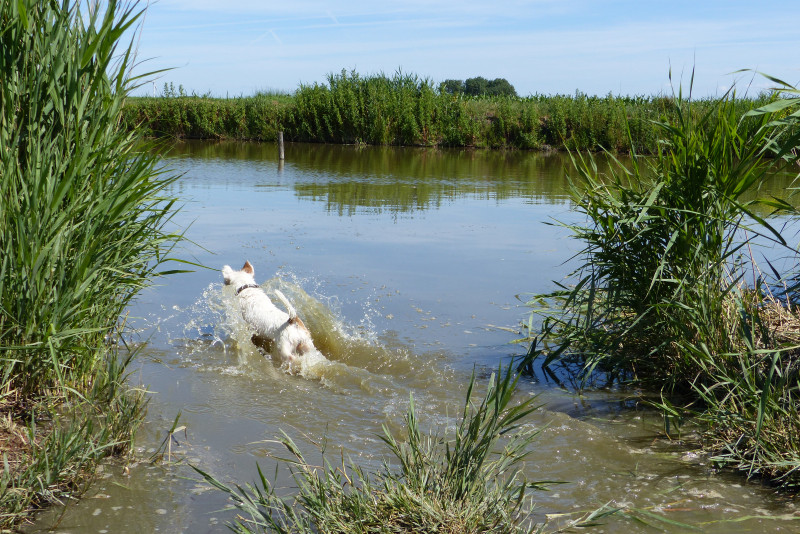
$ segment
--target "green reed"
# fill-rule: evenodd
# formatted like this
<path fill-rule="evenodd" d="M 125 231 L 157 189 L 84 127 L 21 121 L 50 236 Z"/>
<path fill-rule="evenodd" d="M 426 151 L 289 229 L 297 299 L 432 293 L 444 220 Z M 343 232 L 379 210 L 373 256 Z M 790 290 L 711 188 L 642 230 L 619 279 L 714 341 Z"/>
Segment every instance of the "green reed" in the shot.
<path fill-rule="evenodd" d="M 547 368 L 558 365 L 579 369 L 580 377 L 643 384 L 662 391 L 665 399 L 660 406 L 668 417 L 693 415 L 708 423 L 705 439 L 718 461 L 789 484 L 796 484 L 800 453 L 796 446 L 788 446 L 800 423 L 793 401 L 798 392 L 798 345 L 792 288 L 778 300 L 769 288 L 794 278 L 795 272 L 777 273 L 769 280 L 752 260 L 757 238 L 794 253 L 781 234 L 754 210 L 758 206 L 795 213 L 789 203 L 776 199 L 748 200 L 770 174 L 784 167 L 797 140 L 796 119 L 784 111 L 798 102 L 778 98 L 746 113 L 732 93 L 700 107 L 680 93 L 671 101 L 672 110 L 658 123 L 660 151 L 651 159 L 634 158 L 630 166 L 615 160 L 609 172 L 601 176 L 592 156 L 574 156 L 574 168 L 579 178 L 572 183 L 575 208 L 586 217 L 587 224 L 566 226 L 583 245 L 572 285 L 532 300 L 544 317 L 540 328 L 531 327 L 533 342 L 522 368 L 530 369 L 536 359 Z M 670 401 L 678 393 L 686 400 L 676 408 Z"/>
<path fill-rule="evenodd" d="M 208 482 L 227 494 L 241 514 L 231 529 L 239 533 L 262 532 L 298 533 L 324 532 L 355 533 L 387 532 L 444 533 L 527 532 L 544 528 L 532 522 L 530 490 L 545 489 L 549 482 L 528 482 L 520 472 L 521 463 L 529 454 L 536 432 L 523 426 L 524 419 L 536 408 L 534 396 L 514 402 L 514 394 L 519 377 L 510 367 L 492 376 L 486 394 L 478 404 L 473 403 L 474 378 L 470 382 L 462 416 L 451 436 L 421 432 L 412 400 L 406 419 L 406 434 L 401 441 L 385 429 L 383 438 L 394 458 L 394 463 L 386 463 L 378 474 L 370 475 L 353 462 L 338 458 L 331 463 L 323 449 L 323 466 L 315 466 L 307 461 L 295 443 L 285 433 L 281 441 L 292 457 L 286 460 L 297 488 L 295 496 L 281 497 L 260 469 L 258 485 L 229 487 L 195 467 Z M 588 526 L 614 510 L 595 511 L 569 523 L 573 526 Z"/>
<path fill-rule="evenodd" d="M 157 158 L 144 151 L 139 134 L 119 127 L 124 101 L 138 80 L 128 75 L 134 54 L 131 46 L 118 46 L 124 32 L 131 30 L 140 15 L 134 5 L 110 1 L 101 8 L 94 3 L 22 0 L 0 2 L 0 229 L 0 412 L 13 432 L 25 432 L 27 447 L 14 451 L 3 450 L 5 460 L 12 453 L 17 462 L 4 461 L 0 487 L 3 527 L 12 524 L 30 507 L 58 497 L 76 484 L 76 478 L 103 456 L 127 449 L 141 417 L 144 401 L 141 394 L 129 392 L 124 380 L 128 358 L 115 347 L 124 328 L 120 318 L 135 295 L 153 280 L 179 236 L 168 230 L 174 201 L 162 193 L 173 179 L 159 171 Z"/>
<path fill-rule="evenodd" d="M 3 209 L 0 213 L 0 343 L 3 348 L 2 368 L 3 383 L 29 394 L 62 384 L 72 384 L 91 376 L 108 337 L 114 337 L 120 316 L 136 294 L 151 282 L 177 236 L 166 230 L 174 202 L 161 193 L 172 180 L 157 170 L 157 158 L 143 151 L 136 134 L 120 129 L 119 122 L 124 100 L 134 81 L 127 78 L 132 50 L 117 50 L 117 40 L 136 21 L 136 13 L 112 3 L 104 13 L 80 11 L 79 6 L 54 2 L 3 2 L 3 53 L 0 58 L 2 123 L 0 127 L 0 197 Z"/>
<path fill-rule="evenodd" d="M 287 111 L 287 95 L 259 94 L 251 97 L 241 97 L 218 99 L 205 96 L 196 96 L 129 98 L 126 102 L 122 117 L 123 123 L 127 129 L 140 131 L 151 137 L 168 137 L 210 139 L 224 138 L 254 140 L 275 140 L 279 131 L 283 128 Z"/>
<path fill-rule="evenodd" d="M 638 153 L 654 153 L 657 149 L 658 129 L 652 121 L 674 110 L 670 99 L 661 97 L 592 96 L 577 92 L 573 95 L 536 95 L 522 98 L 513 96 L 473 97 L 441 91 L 433 81 L 403 72 L 363 76 L 354 71 L 328 75 L 327 83 L 302 84 L 292 95 L 266 94 L 229 99 L 166 94 L 162 97 L 130 99 L 123 112 L 126 127 L 143 129 L 151 135 L 197 138 L 222 138 L 275 141 L 278 131 L 284 131 L 286 140 L 347 144 L 442 146 L 532 149 L 556 149 L 630 151 L 631 144 Z M 752 107 L 753 103 L 766 103 L 765 96 L 735 102 L 738 108 Z M 697 108 L 713 106 L 713 99 L 694 102 Z"/>

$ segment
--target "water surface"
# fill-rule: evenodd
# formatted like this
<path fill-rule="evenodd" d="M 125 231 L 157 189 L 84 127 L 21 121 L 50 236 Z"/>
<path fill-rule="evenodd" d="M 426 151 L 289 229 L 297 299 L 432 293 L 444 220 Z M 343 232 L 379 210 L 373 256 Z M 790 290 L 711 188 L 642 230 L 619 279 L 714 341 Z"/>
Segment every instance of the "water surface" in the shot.
<path fill-rule="evenodd" d="M 273 439 L 285 430 L 313 460 L 320 442 L 369 468 L 378 468 L 388 452 L 378 437 L 384 425 L 398 434 L 412 394 L 424 427 L 446 429 L 454 425 L 473 371 L 482 390 L 496 365 L 525 351 L 514 343 L 527 316 L 526 294 L 548 291 L 570 271 L 570 258 L 579 247 L 555 221 L 575 221 L 567 195 L 566 157 L 519 152 L 288 145 L 285 164 L 279 164 L 275 145 L 189 142 L 176 145 L 165 162 L 182 175 L 171 190 L 185 205 L 174 221 L 190 239 L 175 255 L 213 268 L 165 278 L 141 296 L 130 314 L 139 331 L 130 342 L 143 346 L 133 378 L 152 390 L 147 420 L 138 438 L 137 462 L 127 466 L 111 464 L 85 500 L 43 512 L 29 532 L 217 532 L 233 517 L 222 494 L 210 489 L 184 464 L 191 462 L 226 482 L 256 480 L 256 461 L 271 475 L 277 463 L 269 456 L 283 452 Z M 542 431 L 524 470 L 530 479 L 567 482 L 537 496 L 536 515 L 584 512 L 609 502 L 712 532 L 776 532 L 796 530 L 795 504 L 733 474 L 716 472 L 681 442 L 660 439 L 661 420 L 646 409 L 640 392 L 600 391 L 579 395 L 541 377 L 523 383 L 520 395 L 538 394 L 543 406 L 526 424 Z M 268 291 L 279 288 L 291 299 L 331 363 L 292 376 L 254 349 L 236 310 L 232 291 L 223 287 L 219 269 L 226 263 L 238 268 L 247 260 L 255 266 L 257 281 Z M 178 465 L 150 465 L 145 458 L 158 447 L 178 414 L 186 430 L 176 435 L 170 451 Z M 606 519 L 603 532 L 652 532 L 653 526 L 621 517 Z M 647 519 L 662 530 L 681 530 L 672 524 Z"/>

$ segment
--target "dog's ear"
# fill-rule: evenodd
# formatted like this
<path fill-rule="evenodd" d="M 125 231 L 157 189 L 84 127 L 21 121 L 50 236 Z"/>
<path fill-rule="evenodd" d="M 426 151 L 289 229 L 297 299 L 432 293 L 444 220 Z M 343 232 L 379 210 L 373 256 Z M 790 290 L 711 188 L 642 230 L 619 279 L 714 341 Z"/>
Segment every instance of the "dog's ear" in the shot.
<path fill-rule="evenodd" d="M 254 270 L 252 265 L 251 265 L 249 261 L 246 261 L 242 269 L 243 272 L 253 275 L 254 274 Z"/>

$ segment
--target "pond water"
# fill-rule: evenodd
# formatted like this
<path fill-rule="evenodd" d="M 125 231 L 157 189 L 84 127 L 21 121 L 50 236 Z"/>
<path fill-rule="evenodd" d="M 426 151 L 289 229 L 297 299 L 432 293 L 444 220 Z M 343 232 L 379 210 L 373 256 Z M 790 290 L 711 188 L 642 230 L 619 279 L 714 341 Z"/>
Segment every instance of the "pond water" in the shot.
<path fill-rule="evenodd" d="M 224 496 L 198 479 L 189 462 L 227 482 L 249 483 L 257 479 L 256 462 L 270 477 L 283 450 L 273 440 L 284 430 L 313 461 L 320 441 L 369 469 L 377 469 L 389 453 L 379 438 L 383 424 L 399 435 L 411 395 L 425 428 L 452 428 L 474 370 L 481 392 L 499 363 L 524 353 L 525 347 L 513 344 L 528 316 L 524 295 L 551 290 L 570 271 L 569 259 L 579 246 L 553 220 L 574 221 L 568 197 L 565 156 L 514 152 L 287 145 L 285 164 L 279 164 L 276 145 L 190 142 L 175 145 L 165 161 L 182 176 L 171 190 L 184 204 L 174 223 L 191 239 L 172 255 L 210 267 L 165 278 L 139 298 L 129 320 L 138 330 L 130 341 L 141 348 L 131 379 L 151 390 L 147 419 L 137 438 L 137 462 L 108 465 L 85 499 L 43 511 L 27 532 L 222 532 L 233 515 Z M 610 502 L 628 509 L 643 522 L 620 516 L 607 518 L 597 532 L 682 531 L 673 522 L 688 523 L 705 532 L 788 532 L 800 530 L 794 502 L 731 473 L 717 472 L 681 442 L 660 439 L 661 419 L 646 409 L 639 392 L 599 391 L 580 395 L 542 377 L 524 380 L 519 395 L 538 395 L 542 406 L 526 424 L 542 430 L 524 467 L 529 479 L 566 482 L 536 495 L 538 521 L 548 514 L 580 514 Z M 256 280 L 268 291 L 279 287 L 293 303 L 331 363 L 292 376 L 257 351 L 237 312 L 231 288 L 224 288 L 219 270 L 226 263 L 238 269 L 247 259 L 255 266 Z M 146 460 L 165 438 L 177 415 L 184 428 L 170 444 L 170 457 L 180 463 L 153 465 Z M 279 484 L 288 484 L 284 472 L 278 471 Z"/>

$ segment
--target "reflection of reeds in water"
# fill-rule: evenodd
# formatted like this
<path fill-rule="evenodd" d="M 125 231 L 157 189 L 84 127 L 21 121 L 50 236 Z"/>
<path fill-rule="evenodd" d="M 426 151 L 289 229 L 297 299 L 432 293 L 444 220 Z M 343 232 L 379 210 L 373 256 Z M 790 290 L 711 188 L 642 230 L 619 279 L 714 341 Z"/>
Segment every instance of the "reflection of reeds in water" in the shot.
<path fill-rule="evenodd" d="M 570 203 L 570 176 L 575 178 L 568 155 L 557 153 L 546 154 L 517 151 L 486 151 L 408 147 L 364 147 L 312 144 L 291 145 L 288 166 L 293 170 L 291 186 L 300 199 L 323 202 L 329 212 L 350 216 L 362 212 L 400 214 L 437 208 L 460 199 L 488 198 L 500 201 L 519 198 L 544 204 L 561 205 Z M 275 163 L 278 150 L 272 145 L 254 143 L 187 141 L 173 144 L 169 150 L 169 156 L 209 159 L 221 158 Z M 742 200 L 749 201 L 760 197 L 775 196 L 784 200 L 788 195 L 794 176 L 786 171 L 770 174 L 760 189 L 743 192 Z M 598 177 L 608 174 L 611 161 L 604 157 L 597 157 Z M 760 216 L 769 216 L 770 208 L 754 204 L 753 211 Z M 630 158 L 619 157 L 619 161 L 630 167 Z"/>

